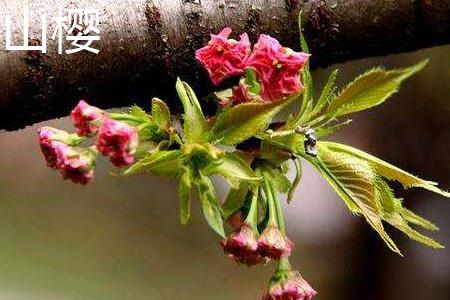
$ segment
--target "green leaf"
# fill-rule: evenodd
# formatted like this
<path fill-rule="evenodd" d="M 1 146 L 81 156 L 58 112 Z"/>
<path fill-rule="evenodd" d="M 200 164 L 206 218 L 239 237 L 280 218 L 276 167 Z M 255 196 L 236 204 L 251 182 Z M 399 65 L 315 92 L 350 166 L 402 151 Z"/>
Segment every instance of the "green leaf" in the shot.
<path fill-rule="evenodd" d="M 291 135 L 281 136 L 265 137 L 264 140 L 265 143 L 272 145 L 289 152 L 297 154 L 304 153 L 304 135 L 300 134 L 289 134 Z"/>
<path fill-rule="evenodd" d="M 181 156 L 181 150 L 165 150 L 163 151 L 156 151 L 148 154 L 134 164 L 132 165 L 123 172 L 123 175 L 129 175 L 148 172 L 156 175 L 177 176 L 182 171 Z"/>
<path fill-rule="evenodd" d="M 281 165 L 289 159 L 290 159 L 292 155 L 288 152 L 270 144 L 264 141 L 261 142 L 260 152 L 258 156 L 259 159 L 266 160 L 272 164 L 275 165 L 279 166 Z"/>
<path fill-rule="evenodd" d="M 261 91 L 261 87 L 259 82 L 258 81 L 256 73 L 253 69 L 250 68 L 246 70 L 245 82 L 249 87 L 249 92 L 256 95 L 259 95 Z"/>
<path fill-rule="evenodd" d="M 219 143 L 226 145 L 234 145 L 245 140 L 266 129 L 268 124 L 280 110 L 290 104 L 293 98 L 288 98 L 281 101 L 264 103 L 258 102 L 254 102 L 239 104 L 229 108 L 222 112 L 217 118 L 211 130 L 209 140 L 215 143 Z"/>
<path fill-rule="evenodd" d="M 424 60 L 408 68 L 393 70 L 388 71 L 382 68 L 375 68 L 361 75 L 343 89 L 337 97 L 332 101 L 327 110 L 327 114 L 331 116 L 337 117 L 364 110 L 383 103 L 389 96 L 398 91 L 401 83 L 406 79 L 419 71 L 427 64 L 428 60 Z"/>
<path fill-rule="evenodd" d="M 436 193 L 448 198 L 450 197 L 450 193 L 439 189 L 436 182 L 429 181 L 421 179 L 418 177 L 410 174 L 405 171 L 371 155 L 367 153 L 349 146 L 331 142 L 319 142 L 318 144 L 319 152 L 322 149 L 327 149 L 327 151 L 333 151 L 350 154 L 355 157 L 357 157 L 368 162 L 379 175 L 389 180 L 394 180 L 400 182 L 405 189 L 412 187 L 419 187 Z"/>
<path fill-rule="evenodd" d="M 184 132 L 186 143 L 202 143 L 205 139 L 205 134 L 207 131 L 207 123 L 202 111 L 201 107 L 195 94 L 189 85 L 178 78 L 176 85 L 176 89 L 183 106 L 184 110 Z"/>
<path fill-rule="evenodd" d="M 395 198 L 390 188 L 383 178 L 399 180 L 405 187 L 416 186 L 425 188 L 446 196 L 449 194 L 442 191 L 427 181 L 422 180 L 359 150 L 341 144 L 329 142 L 318 142 L 318 160 L 305 156 L 321 173 L 344 201 L 352 212 L 363 215 L 369 223 L 380 235 L 391 249 L 400 254 L 397 247 L 384 230 L 382 221 L 385 221 L 403 232 L 412 239 L 434 248 L 439 248 L 443 246 L 430 238 L 425 236 L 411 228 L 408 223 L 419 225 L 426 229 L 436 230 L 437 226 L 402 207 L 401 201 Z"/>
<path fill-rule="evenodd" d="M 207 222 L 212 229 L 223 238 L 225 237 L 225 233 L 220 209 L 217 195 L 214 186 L 209 178 L 201 174 L 195 178 L 194 182 L 197 188 L 199 196 L 201 202 L 202 210 L 204 216 Z"/>
<path fill-rule="evenodd" d="M 328 136 L 332 134 L 338 130 L 348 125 L 352 122 L 352 119 L 346 119 L 348 120 L 324 127 L 318 127 L 315 132 L 317 137 L 319 138 Z"/>
<path fill-rule="evenodd" d="M 294 193 L 297 187 L 300 182 L 302 175 L 302 167 L 300 162 L 298 159 L 294 159 L 293 162 L 294 162 L 295 170 L 295 177 L 288 192 L 287 198 L 287 202 L 290 203 L 292 200 L 294 196 Z"/>
<path fill-rule="evenodd" d="M 423 227 L 423 228 L 428 230 L 435 231 L 439 230 L 439 229 L 436 225 L 429 221 L 419 216 L 413 212 L 405 208 L 402 208 L 404 209 L 400 212 L 402 216 L 402 217 L 410 223 Z"/>
<path fill-rule="evenodd" d="M 308 60 L 303 69 L 301 74 L 302 82 L 304 86 L 304 90 L 301 99 L 302 99 L 300 107 L 299 112 L 295 118 L 294 122 L 294 127 L 304 122 L 308 118 L 313 106 L 313 82 L 311 74 Z M 302 25 L 302 12 L 301 10 L 298 17 L 298 21 L 300 44 L 301 50 L 305 53 L 309 53 L 309 48 L 305 37 L 303 32 Z"/>
<path fill-rule="evenodd" d="M 335 83 L 338 73 L 339 69 L 334 69 L 336 70 L 332 71 L 324 87 L 320 96 L 315 105 L 313 110 L 312 115 L 316 115 L 320 113 L 328 103 L 330 103 L 334 96 L 335 87 Z"/>
<path fill-rule="evenodd" d="M 350 210 L 352 212 L 363 216 L 373 229 L 377 231 L 380 236 L 391 250 L 399 254 L 401 254 L 399 249 L 385 231 L 382 222 L 382 216 L 383 212 L 380 202 L 378 201 L 375 183 L 377 178 L 372 169 L 370 164 L 347 153 L 343 153 L 329 149 L 325 147 L 321 147 L 319 151 L 319 155 L 317 159 L 306 157 L 319 171 L 333 188 Z"/>
<path fill-rule="evenodd" d="M 298 17 L 298 27 L 300 38 L 300 43 L 301 51 L 305 53 L 310 53 L 309 50 L 309 48 L 305 37 L 303 33 L 302 23 L 302 16 L 303 12 L 301 11 L 300 10 Z M 306 66 L 309 70 L 309 61 Z"/>
<path fill-rule="evenodd" d="M 129 114 L 132 116 L 143 119 L 144 120 L 149 119 L 149 115 L 140 107 L 136 105 L 132 105 L 129 110 Z"/>
<path fill-rule="evenodd" d="M 377 196 L 379 200 L 383 207 L 383 219 L 390 224 L 407 235 L 407 236 L 416 241 L 436 249 L 444 248 L 441 244 L 411 228 L 408 224 L 408 220 L 403 217 L 403 213 L 404 209 L 401 204 L 400 200 L 395 198 L 392 192 L 387 183 L 382 180 L 378 180 L 376 184 L 377 188 Z M 429 222 L 419 217 L 421 219 L 425 221 L 425 224 Z"/>
<path fill-rule="evenodd" d="M 222 206 L 222 215 L 224 219 L 227 219 L 235 213 L 241 209 L 245 202 L 246 198 L 247 195 L 249 191 L 249 187 L 247 183 L 243 182 L 237 187 L 235 188 L 232 187 L 229 192 L 225 201 Z"/>
<path fill-rule="evenodd" d="M 281 170 L 274 166 L 270 164 L 266 163 L 262 163 L 258 164 L 257 169 L 261 173 L 263 177 L 269 181 L 274 187 L 277 191 L 284 193 L 288 192 L 291 187 L 291 183 L 289 180 Z"/>
<path fill-rule="evenodd" d="M 210 175 L 214 174 L 218 174 L 222 176 L 230 182 L 233 187 L 238 187 L 241 181 L 254 182 L 254 183 L 259 181 L 262 179 L 251 169 L 250 165 L 237 155 L 232 153 L 226 152 L 221 157 L 219 162 L 210 164 L 203 170 L 204 174 Z"/>
<path fill-rule="evenodd" d="M 302 100 L 300 110 L 298 116 L 300 117 L 296 123 L 301 124 L 308 120 L 310 118 L 311 112 L 313 108 L 313 82 L 311 74 L 308 69 L 307 70 L 305 66 L 305 69 L 303 70 L 301 75 L 302 81 L 304 85 L 304 90 L 302 94 Z"/>
<path fill-rule="evenodd" d="M 179 186 L 180 211 L 180 221 L 182 225 L 185 225 L 189 221 L 190 215 L 191 191 L 192 185 L 192 179 L 190 174 L 191 173 L 187 171 L 185 172 L 184 172 L 180 179 Z"/>
<path fill-rule="evenodd" d="M 152 101 L 152 115 L 153 119 L 158 126 L 162 128 L 167 129 L 171 124 L 171 118 L 170 111 L 168 107 L 165 102 L 157 98 L 153 98 Z"/>

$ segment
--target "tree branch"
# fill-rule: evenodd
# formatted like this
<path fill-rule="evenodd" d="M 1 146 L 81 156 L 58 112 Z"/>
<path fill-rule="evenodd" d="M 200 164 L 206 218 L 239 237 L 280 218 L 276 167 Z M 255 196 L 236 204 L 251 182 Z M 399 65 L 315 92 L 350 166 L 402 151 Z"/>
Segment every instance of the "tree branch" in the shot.
<path fill-rule="evenodd" d="M 50 0 L 46 1 L 35 1 L 29 10 L 35 13 L 45 12 L 49 18 L 57 14 L 58 4 L 65 8 L 97 8 L 101 13 L 101 41 L 96 45 L 100 50 L 99 54 L 84 53 L 57 55 L 57 42 L 49 40 L 47 54 L 29 51 L 5 51 L 5 31 L 0 31 L 0 129 L 13 130 L 36 122 L 66 115 L 80 98 L 86 98 L 93 104 L 103 108 L 122 106 L 132 103 L 144 103 L 154 96 L 158 96 L 171 103 L 178 103 L 174 94 L 174 80 L 177 75 L 193 85 L 202 96 L 212 88 L 205 73 L 194 60 L 193 52 L 208 40 L 210 32 L 217 32 L 224 26 L 231 26 L 237 34 L 246 30 L 254 41 L 260 33 L 267 33 L 276 37 L 285 45 L 298 49 L 297 15 L 300 8 L 305 11 L 305 33 L 310 43 L 313 67 L 320 67 L 357 58 L 414 50 L 450 42 L 450 0 L 330 0 L 326 1 L 274 0 L 137 0 L 112 1 L 104 0 L 88 1 Z M 0 0 L 0 28 L 4 28 L 5 15 L 10 13 L 15 21 L 12 30 L 16 44 L 20 43 L 22 12 L 25 1 Z M 40 42 L 40 21 L 35 15 L 30 22 L 30 35 L 33 41 Z M 49 24 L 49 32 L 53 31 L 53 24 Z"/>

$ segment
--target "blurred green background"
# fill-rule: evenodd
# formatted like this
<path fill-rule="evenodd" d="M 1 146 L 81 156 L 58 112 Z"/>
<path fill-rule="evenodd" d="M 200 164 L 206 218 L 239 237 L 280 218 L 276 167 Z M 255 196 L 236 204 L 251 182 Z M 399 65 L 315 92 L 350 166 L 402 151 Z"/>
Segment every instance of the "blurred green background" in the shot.
<path fill-rule="evenodd" d="M 248 268 L 237 265 L 223 254 L 217 237 L 207 227 L 200 215 L 198 205 L 194 204 L 192 221 L 184 228 L 178 222 L 177 183 L 170 179 L 147 176 L 120 178 L 109 175 L 110 165 L 104 160 L 99 161 L 94 182 L 84 188 L 62 180 L 57 173 L 47 168 L 40 154 L 36 138 L 37 126 L 48 125 L 72 130 L 68 117 L 35 125 L 19 131 L 0 133 L 0 299 L 10 300 L 49 299 L 67 300 L 116 299 L 214 299 L 219 300 L 260 299 L 274 266 Z M 304 175 L 294 203 L 285 207 L 289 235 L 296 244 L 292 262 L 319 293 L 316 299 L 323 300 L 333 299 L 440 300 L 450 299 L 450 250 L 433 250 L 414 243 L 394 230 L 388 229 L 406 255 L 402 258 L 392 253 L 363 220 L 350 214 L 343 204 L 321 178 L 304 163 Z M 441 183 L 442 187 L 450 189 L 450 47 L 446 46 L 413 53 L 355 61 L 332 67 L 341 69 L 340 79 L 342 84 L 373 65 L 392 67 L 406 66 L 427 57 L 432 58 L 427 68 L 404 84 L 400 92 L 384 105 L 355 116 L 353 124 L 332 138 L 365 150 L 418 175 Z M 414 190 L 403 192 L 398 189 L 401 196 L 406 198 L 406 206 L 437 223 L 442 231 L 430 234 L 446 245 L 450 245 L 450 204 L 447 200 L 427 192 Z M 322 86 L 332 68 L 316 70 L 313 74 L 316 86 Z"/>

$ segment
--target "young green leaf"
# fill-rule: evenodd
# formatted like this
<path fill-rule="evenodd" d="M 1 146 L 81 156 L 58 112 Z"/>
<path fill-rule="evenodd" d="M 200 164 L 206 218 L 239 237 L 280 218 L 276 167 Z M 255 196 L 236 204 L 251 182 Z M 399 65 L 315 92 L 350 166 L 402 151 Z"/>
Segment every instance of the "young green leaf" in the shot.
<path fill-rule="evenodd" d="M 405 189 L 412 187 L 419 187 L 436 193 L 449 198 L 450 197 L 450 193 L 442 190 L 437 187 L 437 183 L 421 179 L 402 170 L 390 164 L 367 153 L 349 146 L 331 142 L 319 142 L 319 152 L 323 149 L 326 151 L 331 151 L 350 154 L 351 155 L 366 161 L 373 167 L 377 174 L 389 180 L 394 180 L 400 182 Z"/>
<path fill-rule="evenodd" d="M 300 108 L 298 113 L 295 117 L 293 123 L 294 123 L 294 127 L 300 124 L 305 120 L 309 118 L 309 115 L 313 107 L 313 82 L 311 74 L 308 60 L 305 65 L 301 73 L 301 77 L 304 88 L 303 95 L 302 93 Z M 305 37 L 303 33 L 302 24 L 302 12 L 300 12 L 298 18 L 298 24 L 300 43 L 301 51 L 305 53 L 309 53 L 309 48 Z"/>
<path fill-rule="evenodd" d="M 283 165 L 283 163 L 290 159 L 292 155 L 288 152 L 270 144 L 262 140 L 261 144 L 259 156 L 259 159 L 265 160 L 269 162 L 274 165 L 278 166 Z"/>
<path fill-rule="evenodd" d="M 298 26 L 300 41 L 300 45 L 301 51 L 305 53 L 309 53 L 309 48 L 305 37 L 303 33 L 303 24 L 302 17 L 303 11 L 300 11 L 298 17 Z M 308 62 L 308 66 L 309 68 L 309 64 Z"/>
<path fill-rule="evenodd" d="M 328 103 L 330 103 L 334 96 L 335 87 L 335 83 L 338 73 L 339 69 L 334 69 L 331 73 L 325 85 L 319 98 L 316 103 L 312 112 L 311 115 L 314 116 L 320 113 L 325 107 Z"/>
<path fill-rule="evenodd" d="M 246 199 L 247 194 L 249 191 L 249 187 L 247 183 L 243 182 L 237 187 L 235 188 L 232 187 L 229 192 L 225 201 L 222 206 L 221 211 L 222 209 L 222 215 L 224 219 L 227 219 L 232 215 L 242 208 Z"/>
<path fill-rule="evenodd" d="M 292 200 L 294 196 L 294 193 L 297 187 L 300 182 L 302 175 L 302 167 L 300 162 L 299 159 L 294 159 L 293 162 L 294 162 L 295 170 L 295 177 L 288 192 L 287 198 L 287 202 L 290 203 Z"/>
<path fill-rule="evenodd" d="M 415 225 L 421 226 L 423 228 L 428 230 L 435 231 L 439 230 L 439 229 L 436 225 L 429 221 L 419 216 L 413 212 L 405 208 L 404 207 L 400 213 L 402 216 L 406 221 Z"/>
<path fill-rule="evenodd" d="M 165 150 L 163 151 L 156 151 L 148 154 L 134 164 L 132 165 L 123 172 L 123 175 L 130 175 L 134 174 L 147 172 L 156 175 L 178 176 L 182 170 L 181 159 L 181 150 Z"/>
<path fill-rule="evenodd" d="M 162 128 L 167 129 L 171 124 L 171 118 L 170 111 L 166 103 L 163 101 L 157 98 L 153 98 L 152 101 L 152 115 L 153 119 L 158 126 Z"/>
<path fill-rule="evenodd" d="M 214 174 L 218 174 L 222 176 L 229 181 L 233 188 L 237 188 L 242 181 L 252 182 L 255 183 L 262 179 L 251 169 L 250 165 L 246 163 L 243 159 L 233 153 L 225 152 L 221 158 L 219 162 L 210 164 L 203 170 L 204 174 L 210 175 Z"/>
<path fill-rule="evenodd" d="M 150 117 L 142 108 L 136 105 L 132 105 L 129 110 L 129 113 L 130 115 L 143 120 L 148 120 Z"/>
<path fill-rule="evenodd" d="M 446 192 L 440 190 L 430 182 L 422 180 L 357 149 L 347 146 L 330 142 L 318 142 L 318 149 L 319 157 L 315 159 L 305 156 L 321 173 L 344 201 L 352 212 L 364 215 L 369 224 L 377 231 L 391 249 L 400 254 L 398 248 L 385 232 L 381 221 L 385 221 L 402 231 L 412 239 L 434 248 L 442 248 L 440 244 L 409 227 L 408 222 L 433 230 L 438 229 L 435 225 L 402 207 L 400 200 L 395 198 L 388 185 L 382 178 L 399 180 L 405 187 L 416 186 L 425 188 L 448 197 Z"/>
<path fill-rule="evenodd" d="M 184 130 L 185 138 L 187 143 L 199 143 L 204 141 L 207 130 L 207 123 L 202 111 L 201 107 L 195 94 L 191 88 L 187 83 L 182 81 L 178 77 L 176 85 L 176 89 L 183 106 L 184 110 Z"/>
<path fill-rule="evenodd" d="M 191 173 L 187 171 L 182 174 L 182 175 L 180 179 L 179 186 L 180 211 L 180 221 L 182 225 L 185 225 L 189 221 L 190 215 L 191 191 L 192 187 L 192 179 L 190 174 Z"/>
<path fill-rule="evenodd" d="M 318 158 L 315 159 L 305 156 L 319 171 L 349 208 L 351 212 L 358 214 L 363 215 L 372 228 L 376 230 L 380 236 L 391 250 L 399 254 L 401 254 L 399 249 L 385 231 L 382 222 L 383 211 L 380 203 L 377 197 L 375 184 L 377 180 L 377 176 L 373 171 L 369 163 L 348 154 L 330 150 L 327 148 L 320 148 Z"/>
<path fill-rule="evenodd" d="M 436 249 L 444 248 L 441 244 L 411 228 L 408 223 L 408 220 L 404 218 L 402 213 L 404 209 L 401 204 L 400 200 L 395 198 L 391 190 L 386 182 L 382 180 L 378 180 L 376 184 L 377 197 L 382 205 L 383 209 L 383 219 L 390 224 L 407 235 L 407 236 L 416 241 Z"/>
<path fill-rule="evenodd" d="M 247 69 L 246 71 L 245 82 L 248 86 L 249 88 L 249 92 L 256 95 L 260 94 L 261 90 L 261 86 L 259 82 L 258 81 L 256 73 L 253 69 Z"/>
<path fill-rule="evenodd" d="M 289 180 L 281 170 L 276 168 L 276 167 L 267 163 L 262 163 L 258 164 L 257 169 L 261 174 L 264 178 L 271 182 L 271 183 L 277 191 L 284 193 L 288 192 L 291 187 L 291 183 Z"/>
<path fill-rule="evenodd" d="M 340 93 L 330 104 L 327 110 L 328 115 L 336 117 L 353 113 L 373 107 L 383 103 L 389 96 L 398 91 L 401 83 L 406 79 L 419 71 L 427 64 L 428 60 L 424 60 L 415 65 L 407 68 L 388 71 L 382 68 L 375 68 L 361 75 L 343 89 Z"/>
<path fill-rule="evenodd" d="M 223 225 L 223 222 L 218 199 L 215 189 L 209 177 L 200 174 L 196 177 L 194 182 L 197 188 L 197 189 L 201 203 L 202 209 L 203 214 L 207 222 L 212 229 L 223 238 L 225 237 L 225 233 Z"/>
<path fill-rule="evenodd" d="M 352 122 L 352 119 L 347 119 L 345 121 L 330 125 L 329 126 L 319 127 L 315 130 L 316 136 L 319 138 L 328 136 L 332 134 L 338 130 L 348 125 Z"/>
<path fill-rule="evenodd" d="M 227 109 L 218 116 L 211 130 L 209 140 L 215 143 L 219 143 L 226 145 L 234 145 L 245 140 L 266 129 L 268 124 L 275 116 L 279 111 L 291 103 L 294 98 L 291 97 L 281 101 L 264 103 L 258 102 L 250 102 L 236 105 Z"/>

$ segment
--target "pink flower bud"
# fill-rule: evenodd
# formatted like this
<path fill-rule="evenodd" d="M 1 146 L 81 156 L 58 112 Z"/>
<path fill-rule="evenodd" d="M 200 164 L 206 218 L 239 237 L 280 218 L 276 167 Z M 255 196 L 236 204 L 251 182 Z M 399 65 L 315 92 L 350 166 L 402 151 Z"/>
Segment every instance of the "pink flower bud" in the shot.
<path fill-rule="evenodd" d="M 302 277 L 298 271 L 290 270 L 283 274 L 275 274 L 271 281 L 269 289 L 263 296 L 262 300 L 311 300 L 317 293 Z"/>
<path fill-rule="evenodd" d="M 267 101 L 276 101 L 280 100 L 284 97 L 292 95 L 301 92 L 303 88 L 300 79 L 300 72 L 308 60 L 309 54 L 299 52 L 295 52 L 289 48 L 282 47 L 277 40 L 267 35 L 260 35 L 258 42 L 255 45 L 252 53 L 247 60 L 247 67 L 255 70 L 262 88 L 261 97 Z"/>
<path fill-rule="evenodd" d="M 293 249 L 293 243 L 286 237 L 282 233 L 277 227 L 273 226 L 268 226 L 263 232 L 260 237 L 258 241 L 258 250 L 262 256 L 277 260 L 283 257 L 289 257 Z"/>
<path fill-rule="evenodd" d="M 81 136 L 88 136 L 96 133 L 97 132 L 103 117 L 103 111 L 96 107 L 90 105 L 83 100 L 80 100 L 76 107 L 71 111 L 70 116 L 75 125 L 77 134 Z"/>
<path fill-rule="evenodd" d="M 79 143 L 80 138 L 74 135 L 68 133 L 62 130 L 47 126 L 45 126 L 38 129 L 38 140 L 41 151 L 46 161 L 48 166 L 53 169 L 58 169 L 58 155 L 57 150 L 60 144 L 66 145 L 69 144 L 71 145 Z M 54 142 L 60 142 L 58 143 Z"/>
<path fill-rule="evenodd" d="M 230 28 L 225 28 L 217 35 L 211 35 L 211 39 L 207 46 L 197 50 L 195 56 L 198 61 L 203 65 L 208 72 L 214 85 L 218 85 L 225 79 L 234 76 L 244 74 L 245 62 L 250 52 L 250 44 L 249 39 L 246 33 L 242 34 L 239 41 L 228 38 L 232 31 Z"/>
<path fill-rule="evenodd" d="M 38 129 L 38 139 L 41 151 L 46 161 L 48 167 L 53 168 L 51 169 L 56 169 L 58 165 L 58 157 L 55 145 L 52 143 L 54 138 L 57 134 L 56 129 L 49 127 L 45 126 Z"/>
<path fill-rule="evenodd" d="M 95 164 L 96 152 L 91 149 L 74 148 L 67 144 L 75 141 L 74 137 L 66 132 L 47 126 L 38 129 L 38 137 L 41 150 L 46 160 L 48 166 L 53 169 L 60 171 L 64 179 L 69 179 L 76 183 L 87 184 L 94 176 L 93 168 Z"/>
<path fill-rule="evenodd" d="M 134 157 L 138 144 L 138 132 L 136 128 L 131 126 L 126 123 L 113 120 L 105 117 L 99 129 L 96 144 L 97 149 L 104 155 L 109 157 L 114 166 L 119 167 L 130 165 L 134 162 Z"/>
<path fill-rule="evenodd" d="M 229 257 L 233 258 L 236 262 L 244 264 L 250 266 L 263 263 L 267 261 L 258 253 L 257 233 L 250 224 L 244 223 L 241 228 L 234 232 L 229 235 L 226 239 L 221 241 L 221 245 L 224 251 Z"/>
<path fill-rule="evenodd" d="M 70 179 L 72 182 L 77 183 L 84 185 L 91 181 L 93 179 L 94 173 L 93 169 L 95 165 L 95 161 L 96 153 L 90 149 L 83 149 L 73 148 L 59 142 L 53 142 L 55 145 L 56 152 L 58 155 L 58 167 L 60 170 L 60 172 L 64 179 Z"/>

